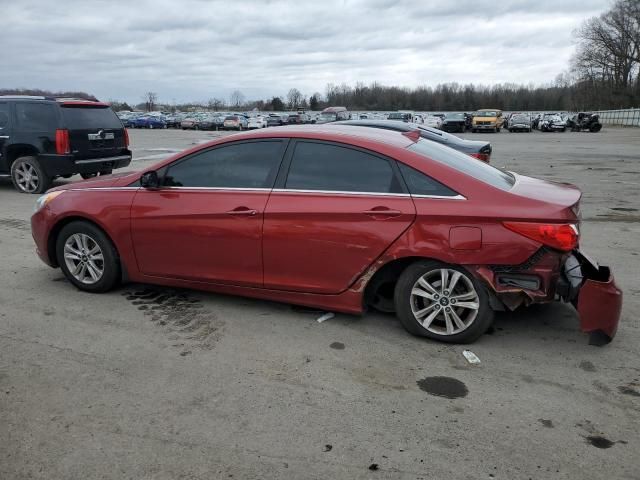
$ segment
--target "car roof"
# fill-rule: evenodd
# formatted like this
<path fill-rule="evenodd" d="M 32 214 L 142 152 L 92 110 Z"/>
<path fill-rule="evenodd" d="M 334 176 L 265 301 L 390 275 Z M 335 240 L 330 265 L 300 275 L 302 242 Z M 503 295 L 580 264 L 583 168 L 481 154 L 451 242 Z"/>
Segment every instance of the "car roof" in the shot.
<path fill-rule="evenodd" d="M 413 144 L 415 140 L 399 132 L 375 128 L 346 125 L 289 125 L 291 126 L 273 127 L 244 132 L 222 137 L 205 144 L 200 145 L 184 153 L 192 153 L 211 146 L 223 144 L 229 142 L 245 140 L 269 138 L 296 138 L 331 141 L 358 144 L 373 143 L 383 147 L 399 148 L 403 149 Z"/>

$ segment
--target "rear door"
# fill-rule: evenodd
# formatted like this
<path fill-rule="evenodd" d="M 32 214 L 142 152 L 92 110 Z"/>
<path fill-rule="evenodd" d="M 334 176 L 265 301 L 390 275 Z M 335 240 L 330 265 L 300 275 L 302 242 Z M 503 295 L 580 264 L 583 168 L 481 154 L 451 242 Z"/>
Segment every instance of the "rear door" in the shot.
<path fill-rule="evenodd" d="M 61 105 L 63 123 L 69 132 L 72 154 L 80 159 L 102 158 L 123 155 L 126 148 L 125 134 L 123 124 L 111 108 L 105 105 L 92 105 L 84 102 L 76 104 L 69 103 Z"/>
<path fill-rule="evenodd" d="M 11 117 L 12 117 L 9 103 L 5 101 L 0 101 L 0 174 L 7 174 L 9 170 L 9 166 L 6 159 L 6 147 L 10 139 L 11 133 Z"/>
<path fill-rule="evenodd" d="M 395 161 L 384 158 L 368 151 L 340 144 L 307 140 L 296 140 L 290 147 L 280 176 L 266 206 L 263 234 L 264 280 L 265 288 L 328 294 L 336 294 L 347 289 L 372 262 L 411 225 L 415 217 L 414 204 L 400 179 Z"/>

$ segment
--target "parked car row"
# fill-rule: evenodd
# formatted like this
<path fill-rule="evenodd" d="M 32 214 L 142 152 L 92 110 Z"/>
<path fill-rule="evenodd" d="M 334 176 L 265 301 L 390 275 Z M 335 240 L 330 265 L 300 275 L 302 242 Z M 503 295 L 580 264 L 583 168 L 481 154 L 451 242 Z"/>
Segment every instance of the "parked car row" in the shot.
<path fill-rule="evenodd" d="M 573 130 L 578 131 L 584 130 L 598 132 L 602 127 L 597 114 L 582 112 L 571 116 L 567 114 L 549 112 L 534 114 L 522 112 L 511 112 L 505 115 L 500 109 L 481 109 L 475 112 L 419 113 L 407 110 L 401 110 L 389 113 L 371 112 L 356 113 L 355 119 L 346 107 L 329 107 L 318 113 L 311 113 L 303 111 L 274 113 L 252 112 L 195 112 L 191 113 L 137 112 L 118 112 L 119 116 L 127 128 L 177 128 L 199 130 L 235 130 L 252 129 L 295 124 L 321 124 L 354 119 L 363 120 L 390 120 L 422 125 L 447 132 L 499 132 L 503 129 L 513 132 L 530 132 L 535 129 L 546 132 Z"/>

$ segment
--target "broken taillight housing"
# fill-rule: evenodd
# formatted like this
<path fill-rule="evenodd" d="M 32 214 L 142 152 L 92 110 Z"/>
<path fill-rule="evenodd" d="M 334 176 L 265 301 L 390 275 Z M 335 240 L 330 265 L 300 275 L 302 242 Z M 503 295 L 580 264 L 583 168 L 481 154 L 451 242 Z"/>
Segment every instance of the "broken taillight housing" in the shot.
<path fill-rule="evenodd" d="M 549 247 L 567 252 L 572 250 L 578 246 L 579 238 L 579 233 L 575 224 L 555 224 L 524 222 L 503 222 L 506 228 L 526 237 L 539 242 Z"/>

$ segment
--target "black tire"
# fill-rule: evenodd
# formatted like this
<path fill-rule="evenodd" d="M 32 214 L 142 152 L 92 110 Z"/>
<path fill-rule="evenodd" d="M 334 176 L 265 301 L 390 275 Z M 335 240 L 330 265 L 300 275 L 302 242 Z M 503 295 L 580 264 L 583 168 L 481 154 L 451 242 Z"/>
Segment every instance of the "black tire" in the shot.
<path fill-rule="evenodd" d="M 472 133 L 476 133 L 477 131 L 477 129 L 473 128 L 472 129 Z"/>
<path fill-rule="evenodd" d="M 406 330 L 417 336 L 421 336 L 448 343 L 471 343 L 485 333 L 493 321 L 493 311 L 490 306 L 488 293 L 483 285 L 468 272 L 464 268 L 435 261 L 424 260 L 415 263 L 406 268 L 399 278 L 395 286 L 394 299 L 396 313 L 400 321 Z M 456 284 L 455 289 L 472 286 L 478 298 L 478 307 L 475 315 L 467 326 L 459 332 L 451 334 L 440 334 L 431 330 L 427 330 L 416 318 L 412 310 L 412 290 L 420 278 L 431 273 L 437 274 L 442 269 L 460 272 L 462 275 Z M 444 300 L 440 298 L 439 302 L 429 302 L 436 305 L 438 309 L 453 308 L 451 303 L 447 303 L 448 307 L 438 305 Z M 432 324 L 442 321 L 436 317 Z M 457 312 L 466 312 L 467 310 L 458 308 Z"/>
<path fill-rule="evenodd" d="M 595 133 L 599 132 L 602 128 L 602 125 L 600 124 L 593 124 L 595 125 L 591 125 L 589 129 L 590 132 Z"/>
<path fill-rule="evenodd" d="M 65 226 L 60 232 L 56 240 L 56 255 L 57 261 L 66 278 L 79 289 L 85 291 L 93 293 L 100 293 L 109 291 L 119 283 L 121 276 L 121 271 L 118 253 L 113 244 L 106 234 L 98 227 L 86 221 L 74 221 Z M 80 281 L 72 274 L 68 267 L 64 257 L 65 242 L 74 234 L 82 234 L 86 235 L 99 246 L 103 257 L 103 272 L 101 277 L 94 283 L 87 284 Z"/>
<path fill-rule="evenodd" d="M 14 186 L 19 192 L 23 193 L 40 194 L 46 191 L 50 186 L 52 181 L 51 177 L 47 176 L 36 157 L 28 156 L 20 157 L 13 162 L 10 172 L 12 181 Z M 24 176 L 28 172 L 32 172 L 30 177 Z"/>

